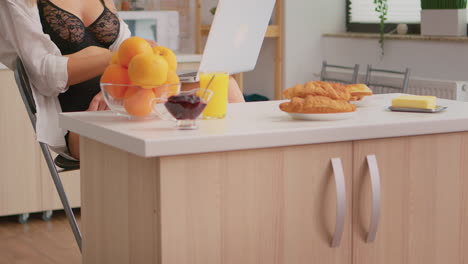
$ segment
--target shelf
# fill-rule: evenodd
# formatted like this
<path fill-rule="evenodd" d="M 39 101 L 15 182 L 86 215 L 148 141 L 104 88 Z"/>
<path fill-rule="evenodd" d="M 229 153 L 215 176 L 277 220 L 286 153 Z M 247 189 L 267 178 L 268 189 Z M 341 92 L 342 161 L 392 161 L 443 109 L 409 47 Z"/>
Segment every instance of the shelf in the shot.
<path fill-rule="evenodd" d="M 124 20 L 139 20 L 156 19 L 162 15 L 168 16 L 166 15 L 178 16 L 178 12 L 176 11 L 119 11 L 118 13 L 120 18 Z"/>
<path fill-rule="evenodd" d="M 266 38 L 276 38 L 280 36 L 280 29 L 278 25 L 269 25 L 267 29 L 267 31 L 265 35 Z M 202 25 L 200 29 L 201 30 L 201 34 L 204 36 L 208 35 L 210 30 L 210 25 Z"/>
<path fill-rule="evenodd" d="M 406 35 L 386 34 L 384 39 L 397 40 L 422 41 L 428 41 L 449 42 L 453 42 L 468 43 L 468 37 L 466 36 L 453 37 L 441 36 L 432 36 L 414 35 L 410 34 Z M 367 39 L 379 39 L 380 35 L 376 33 L 355 33 L 347 32 L 345 33 L 331 33 L 323 34 L 323 37 L 348 38 Z"/>

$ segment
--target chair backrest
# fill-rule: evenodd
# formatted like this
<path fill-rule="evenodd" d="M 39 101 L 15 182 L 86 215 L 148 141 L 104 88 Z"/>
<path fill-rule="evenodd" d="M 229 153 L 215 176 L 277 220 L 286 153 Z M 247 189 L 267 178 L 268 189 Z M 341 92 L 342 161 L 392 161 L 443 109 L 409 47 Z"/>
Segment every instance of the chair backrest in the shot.
<path fill-rule="evenodd" d="M 24 66 L 20 58 L 17 58 L 16 63 L 16 69 L 14 73 L 16 82 L 20 92 L 23 101 L 34 129 L 36 128 L 36 107 L 29 79 Z"/>
<path fill-rule="evenodd" d="M 20 58 L 17 58 L 16 63 L 16 69 L 14 73 L 16 82 L 22 99 L 25 106 L 34 130 L 36 130 L 36 120 L 37 122 L 36 115 L 37 111 L 29 79 L 23 63 Z M 53 147 L 47 146 L 55 152 L 61 156 L 69 160 L 75 160 L 69 153 L 67 147 Z"/>
<path fill-rule="evenodd" d="M 355 64 L 355 66 L 354 67 L 344 66 L 338 65 L 328 64 L 326 60 L 324 60 L 322 64 L 321 76 L 320 77 L 321 81 L 333 82 L 345 84 L 356 84 L 357 82 L 359 71 L 359 64 Z M 329 68 L 338 70 L 339 72 L 332 75 L 329 73 L 328 69 L 331 69 Z M 340 73 L 344 73 L 344 76 L 340 77 Z M 351 78 L 348 78 L 349 74 L 351 74 Z"/>
<path fill-rule="evenodd" d="M 393 93 L 395 92 L 408 93 L 408 87 L 410 76 L 411 69 L 407 68 L 403 71 L 398 71 L 374 68 L 372 65 L 368 65 L 367 68 L 365 80 L 365 84 L 371 88 L 375 94 L 388 93 Z"/>

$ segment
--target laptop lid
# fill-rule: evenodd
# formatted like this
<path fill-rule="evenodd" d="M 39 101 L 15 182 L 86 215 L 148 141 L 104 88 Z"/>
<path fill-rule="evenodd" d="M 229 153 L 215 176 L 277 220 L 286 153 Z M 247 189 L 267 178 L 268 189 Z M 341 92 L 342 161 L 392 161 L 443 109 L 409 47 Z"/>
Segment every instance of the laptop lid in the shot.
<path fill-rule="evenodd" d="M 215 71 L 224 72 L 231 74 L 250 71 L 255 68 L 268 25 L 275 5 L 275 0 L 220 0 L 218 4 L 216 12 L 206 44 L 199 70 L 199 72 L 211 72 Z"/>

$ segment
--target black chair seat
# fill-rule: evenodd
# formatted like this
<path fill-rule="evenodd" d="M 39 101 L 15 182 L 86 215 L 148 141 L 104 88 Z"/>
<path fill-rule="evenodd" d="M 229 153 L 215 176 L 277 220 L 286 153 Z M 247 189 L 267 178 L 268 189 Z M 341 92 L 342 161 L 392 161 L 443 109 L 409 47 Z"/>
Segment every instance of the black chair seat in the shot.
<path fill-rule="evenodd" d="M 78 161 L 68 159 L 60 155 L 55 158 L 54 163 L 59 167 L 63 169 L 68 171 L 71 170 L 76 170 L 80 169 L 80 162 Z"/>

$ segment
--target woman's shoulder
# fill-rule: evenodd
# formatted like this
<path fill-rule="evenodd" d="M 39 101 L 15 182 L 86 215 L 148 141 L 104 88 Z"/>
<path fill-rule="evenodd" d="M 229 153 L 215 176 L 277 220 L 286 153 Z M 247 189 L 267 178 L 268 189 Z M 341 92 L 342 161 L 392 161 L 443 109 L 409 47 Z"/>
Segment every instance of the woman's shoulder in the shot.
<path fill-rule="evenodd" d="M 37 5 L 34 0 L 33 2 L 32 2 L 28 0 L 0 0 L 0 6 L 2 10 L 18 11 L 14 13 L 17 13 L 34 17 L 38 16 L 38 12 Z"/>

